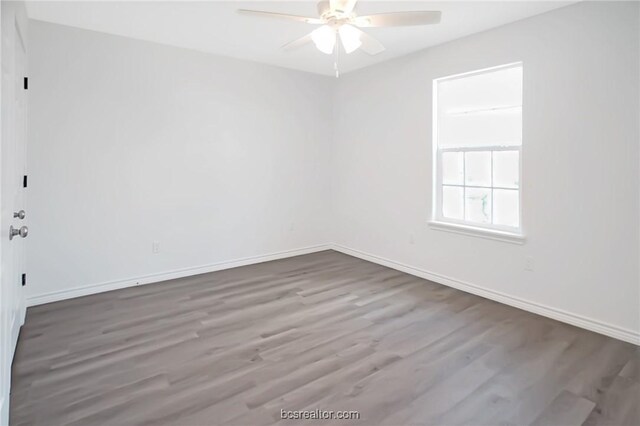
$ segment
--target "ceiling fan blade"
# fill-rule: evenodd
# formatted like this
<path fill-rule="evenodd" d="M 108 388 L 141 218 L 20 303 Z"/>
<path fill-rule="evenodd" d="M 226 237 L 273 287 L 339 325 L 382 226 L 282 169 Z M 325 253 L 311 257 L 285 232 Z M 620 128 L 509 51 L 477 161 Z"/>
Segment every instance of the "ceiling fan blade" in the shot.
<path fill-rule="evenodd" d="M 370 55 L 376 55 L 383 52 L 385 48 L 378 40 L 372 37 L 366 33 L 356 28 L 353 28 L 354 30 L 359 32 L 360 40 L 361 44 L 359 48 L 366 53 Z"/>
<path fill-rule="evenodd" d="M 322 24 L 324 23 L 322 19 L 295 15 L 285 14 L 272 12 L 242 9 L 238 9 L 238 13 L 249 15 L 264 17 L 280 19 L 290 20 L 312 24 Z"/>
<path fill-rule="evenodd" d="M 343 14 L 348 15 L 352 13 L 355 6 L 357 0 L 330 0 L 330 7 L 332 11 L 336 11 Z"/>
<path fill-rule="evenodd" d="M 358 16 L 353 20 L 353 24 L 360 27 L 377 27 L 400 26 L 411 26 L 436 24 L 440 22 L 441 16 L 441 11 L 415 11 L 413 12 L 394 12 L 377 14 L 366 16 Z"/>
<path fill-rule="evenodd" d="M 282 50 L 289 51 L 294 50 L 303 46 L 311 42 L 312 42 L 312 40 L 311 33 L 308 34 L 300 38 L 286 44 L 282 46 Z"/>
<path fill-rule="evenodd" d="M 318 15 L 321 16 L 328 12 L 329 12 L 333 9 L 331 9 L 331 4 L 330 0 L 321 0 L 317 5 L 317 7 Z"/>

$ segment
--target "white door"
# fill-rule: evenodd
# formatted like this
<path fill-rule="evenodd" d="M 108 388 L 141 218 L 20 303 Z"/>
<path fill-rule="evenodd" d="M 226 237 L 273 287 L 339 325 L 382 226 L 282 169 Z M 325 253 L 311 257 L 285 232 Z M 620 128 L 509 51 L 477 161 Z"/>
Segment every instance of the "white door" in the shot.
<path fill-rule="evenodd" d="M 0 154 L 0 265 L 0 342 L 2 350 L 0 352 L 0 425 L 8 424 L 9 394 L 11 375 L 11 366 L 20 327 L 24 320 L 25 307 L 22 276 L 25 271 L 25 238 L 28 231 L 26 224 L 27 219 L 25 201 L 25 183 L 26 125 L 26 91 L 25 86 L 26 51 L 23 34 L 20 30 L 14 7 L 9 3 L 2 2 L 2 80 L 0 88 L 2 102 Z"/>

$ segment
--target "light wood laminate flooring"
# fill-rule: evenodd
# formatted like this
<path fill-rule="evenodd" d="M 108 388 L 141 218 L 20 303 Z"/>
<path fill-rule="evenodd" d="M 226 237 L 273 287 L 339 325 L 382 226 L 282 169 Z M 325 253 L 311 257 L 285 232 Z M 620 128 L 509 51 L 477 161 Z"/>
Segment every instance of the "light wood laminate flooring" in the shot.
<path fill-rule="evenodd" d="M 265 425 L 269 424 L 504 425 L 640 425 L 640 364 L 638 347 L 333 251 L 324 252 L 94 295 L 30 308 L 20 338 L 14 365 L 10 415 L 12 425 Z M 310 410 L 359 411 L 359 420 L 280 420 L 281 410 Z"/>

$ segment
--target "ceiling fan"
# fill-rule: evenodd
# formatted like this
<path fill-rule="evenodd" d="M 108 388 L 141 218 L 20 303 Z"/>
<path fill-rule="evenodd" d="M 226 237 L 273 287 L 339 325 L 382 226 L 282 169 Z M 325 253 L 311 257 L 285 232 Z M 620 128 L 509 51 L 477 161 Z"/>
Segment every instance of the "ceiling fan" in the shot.
<path fill-rule="evenodd" d="M 415 11 L 383 13 L 364 16 L 359 16 L 354 13 L 354 8 L 358 0 L 323 0 L 318 3 L 318 18 L 263 11 L 239 9 L 238 12 L 244 14 L 302 22 L 321 26 L 306 35 L 283 46 L 283 50 L 292 50 L 311 42 L 323 53 L 328 54 L 337 53 L 336 42 L 339 39 L 345 52 L 349 54 L 359 48 L 364 52 L 370 55 L 375 55 L 385 51 L 384 46 L 377 40 L 358 28 L 425 25 L 440 23 L 441 11 Z"/>

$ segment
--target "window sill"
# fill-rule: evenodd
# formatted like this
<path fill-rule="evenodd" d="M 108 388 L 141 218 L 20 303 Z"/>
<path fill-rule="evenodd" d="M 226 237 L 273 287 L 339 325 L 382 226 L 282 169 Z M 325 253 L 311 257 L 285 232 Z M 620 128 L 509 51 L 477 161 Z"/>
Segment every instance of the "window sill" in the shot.
<path fill-rule="evenodd" d="M 507 231 L 494 230 L 463 225 L 436 221 L 429 221 L 429 227 L 435 230 L 448 232 L 493 240 L 522 245 L 526 242 L 526 237 L 521 234 L 506 232 Z"/>

